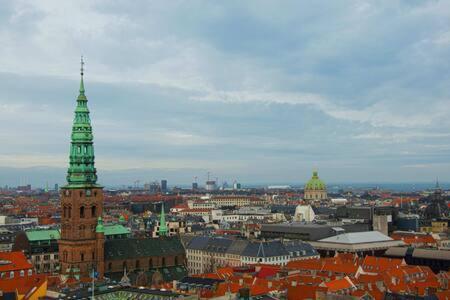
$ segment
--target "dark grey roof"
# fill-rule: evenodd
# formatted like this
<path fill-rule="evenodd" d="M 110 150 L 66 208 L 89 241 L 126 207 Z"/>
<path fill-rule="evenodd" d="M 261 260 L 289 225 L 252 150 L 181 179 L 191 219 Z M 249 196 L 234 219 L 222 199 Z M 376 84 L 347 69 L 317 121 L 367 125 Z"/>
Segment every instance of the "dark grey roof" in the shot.
<path fill-rule="evenodd" d="M 165 238 L 152 238 L 138 239 L 134 238 L 126 239 L 114 239 L 105 241 L 105 260 L 114 260 L 134 258 L 142 257 L 157 256 L 181 255 L 185 253 L 183 246 L 179 238 L 177 237 L 167 237 Z"/>
<path fill-rule="evenodd" d="M 322 224 L 310 223 L 283 223 L 281 224 L 263 224 L 261 228 L 261 232 L 263 236 L 267 233 L 276 233 L 278 236 L 283 235 L 303 235 L 307 236 L 307 239 L 313 241 L 321 239 L 335 235 L 335 233 L 331 226 Z"/>
<path fill-rule="evenodd" d="M 240 255 L 242 252 L 247 246 L 249 242 L 247 241 L 249 240 L 234 240 L 233 242 L 228 249 L 227 253 L 233 254 Z"/>
<path fill-rule="evenodd" d="M 450 251 L 446 250 L 428 249 L 421 249 L 417 248 L 419 249 L 414 249 L 412 256 L 414 257 L 421 258 L 431 259 L 444 260 L 450 260 Z"/>
<path fill-rule="evenodd" d="M 289 252 L 285 249 L 283 244 L 279 241 L 272 241 L 270 242 L 253 242 L 249 243 L 242 253 L 242 256 L 253 257 L 267 257 L 282 256 L 289 255 Z"/>
<path fill-rule="evenodd" d="M 189 284 L 193 284 L 207 286 L 213 286 L 218 283 L 224 282 L 224 280 L 218 279 L 207 278 L 195 277 L 186 276 L 179 281 L 179 283 Z"/>
<path fill-rule="evenodd" d="M 213 252 L 221 252 L 225 253 L 234 241 L 231 239 L 223 238 L 219 237 L 199 236 L 195 236 L 189 243 L 186 248 L 188 249 L 197 250 L 201 250 Z"/>
<path fill-rule="evenodd" d="M 289 241 L 283 243 L 285 248 L 290 254 L 291 252 L 293 257 L 314 256 L 319 255 L 319 253 L 308 243 L 303 242 L 299 241 Z"/>
<path fill-rule="evenodd" d="M 405 257 L 407 252 L 408 248 L 404 247 L 392 247 L 387 249 L 384 255 L 386 256 L 393 257 Z"/>

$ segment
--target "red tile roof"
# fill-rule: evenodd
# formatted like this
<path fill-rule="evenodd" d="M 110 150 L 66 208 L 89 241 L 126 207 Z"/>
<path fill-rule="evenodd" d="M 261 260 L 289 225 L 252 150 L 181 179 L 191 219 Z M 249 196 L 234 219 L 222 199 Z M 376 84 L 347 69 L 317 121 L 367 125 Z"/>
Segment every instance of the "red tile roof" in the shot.
<path fill-rule="evenodd" d="M 28 261 L 23 252 L 19 251 L 14 251 L 16 252 L 0 252 L 0 261 L 4 262 L 0 264 L 0 272 L 3 272 L 19 270 L 24 270 L 33 268 L 32 264 L 28 262 Z"/>

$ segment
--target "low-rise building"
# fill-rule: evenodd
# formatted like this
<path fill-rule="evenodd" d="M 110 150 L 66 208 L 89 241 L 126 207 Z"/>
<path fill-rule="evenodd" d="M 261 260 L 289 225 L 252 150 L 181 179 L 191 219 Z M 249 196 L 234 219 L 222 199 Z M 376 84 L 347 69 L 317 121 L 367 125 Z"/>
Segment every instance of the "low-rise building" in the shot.
<path fill-rule="evenodd" d="M 345 233 L 316 241 L 309 242 L 320 254 L 327 256 L 333 256 L 336 252 L 352 253 L 356 253 L 360 256 L 368 255 L 383 254 L 389 247 L 401 246 L 405 244 L 402 240 L 395 240 L 377 231 L 369 231 L 367 232 L 361 232 Z"/>
<path fill-rule="evenodd" d="M 288 261 L 308 258 L 315 258 L 320 255 L 309 244 L 298 241 L 294 242 L 283 243 L 278 240 L 265 242 L 257 241 L 252 242 L 247 240 L 235 239 L 219 237 L 197 236 L 189 240 L 185 246 L 189 273 L 194 274 L 212 272 L 217 268 L 223 266 L 231 266 L 235 267 L 250 264 L 255 264 L 260 263 L 278 265 L 285 265 Z"/>
<path fill-rule="evenodd" d="M 8 230 L 4 228 L 0 228 L 0 252 L 8 252 L 12 250 L 12 247 L 14 242 L 14 238 L 15 234 L 10 230 Z"/>
<path fill-rule="evenodd" d="M 58 228 L 50 229 L 41 229 L 30 229 L 18 233 L 13 246 L 13 251 L 23 251 L 30 260 L 36 270 L 37 273 L 54 273 L 59 272 L 59 250 L 58 241 L 60 238 L 60 231 Z M 105 240 L 109 240 L 124 239 L 129 238 L 131 234 L 129 229 L 119 224 L 109 224 L 104 226 Z"/>
<path fill-rule="evenodd" d="M 0 253 L 0 290 L 1 294 L 0 298 L 5 299 L 41 299 L 41 297 L 45 297 L 47 290 L 47 280 L 45 275 L 37 274 L 33 271 L 33 265 L 28 261 L 23 252 L 17 251 L 12 252 L 4 252 Z"/>

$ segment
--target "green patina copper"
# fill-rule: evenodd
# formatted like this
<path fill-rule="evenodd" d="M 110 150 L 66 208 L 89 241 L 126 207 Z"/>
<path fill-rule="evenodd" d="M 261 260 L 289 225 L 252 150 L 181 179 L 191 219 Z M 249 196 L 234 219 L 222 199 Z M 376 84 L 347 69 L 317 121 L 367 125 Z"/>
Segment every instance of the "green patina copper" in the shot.
<path fill-rule="evenodd" d="M 101 217 L 98 217 L 98 219 L 96 229 L 96 233 L 104 233 L 104 228 L 103 221 Z"/>
<path fill-rule="evenodd" d="M 96 183 L 97 181 L 96 169 L 94 165 L 94 157 L 93 137 L 89 114 L 89 110 L 87 104 L 87 98 L 85 95 L 85 91 L 83 78 L 84 72 L 83 67 L 84 63 L 81 59 L 81 79 L 79 93 L 77 100 L 77 105 L 75 111 L 75 115 L 72 128 L 70 154 L 70 163 L 68 171 L 67 180 L 68 184 L 65 188 L 80 188 L 99 187 Z"/>
<path fill-rule="evenodd" d="M 320 179 L 319 180 L 318 172 L 314 170 L 312 178 L 309 180 L 305 186 L 305 189 L 308 190 L 325 190 L 326 188 L 326 186 L 324 182 Z"/>
<path fill-rule="evenodd" d="M 161 208 L 160 220 L 159 229 L 159 236 L 166 236 L 168 232 L 168 229 L 166 224 L 164 208 L 164 203 L 162 203 Z"/>

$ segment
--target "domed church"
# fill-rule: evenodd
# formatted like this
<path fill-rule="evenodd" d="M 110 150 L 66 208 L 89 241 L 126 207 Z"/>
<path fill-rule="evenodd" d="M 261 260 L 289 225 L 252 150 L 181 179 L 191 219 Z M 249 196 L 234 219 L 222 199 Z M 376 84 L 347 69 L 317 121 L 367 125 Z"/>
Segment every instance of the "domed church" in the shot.
<path fill-rule="evenodd" d="M 318 173 L 319 172 L 315 171 L 314 170 L 312 178 L 307 182 L 304 188 L 304 200 L 312 201 L 319 200 L 326 200 L 327 198 L 327 191 L 325 183 L 319 178 Z"/>

